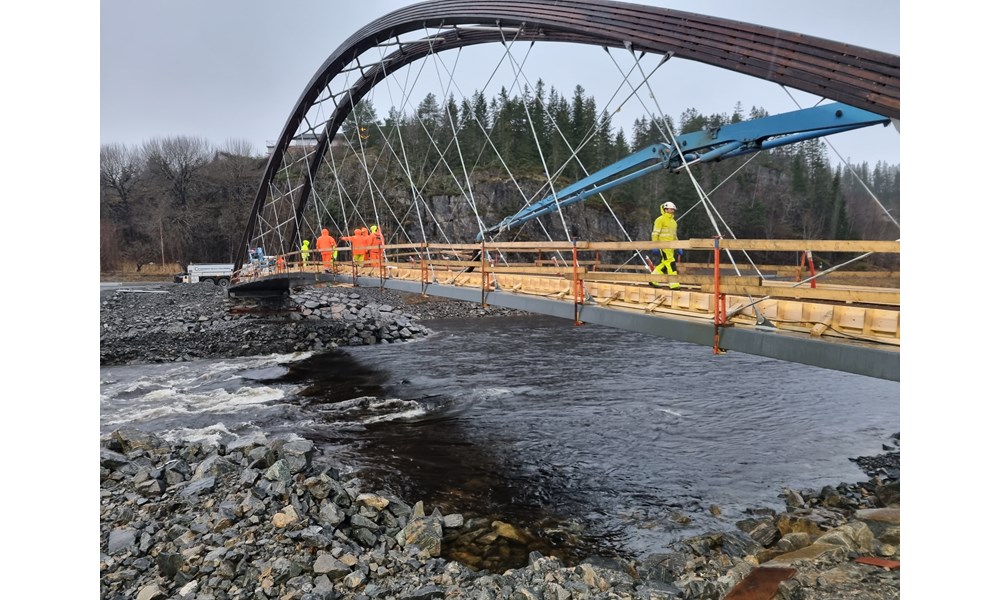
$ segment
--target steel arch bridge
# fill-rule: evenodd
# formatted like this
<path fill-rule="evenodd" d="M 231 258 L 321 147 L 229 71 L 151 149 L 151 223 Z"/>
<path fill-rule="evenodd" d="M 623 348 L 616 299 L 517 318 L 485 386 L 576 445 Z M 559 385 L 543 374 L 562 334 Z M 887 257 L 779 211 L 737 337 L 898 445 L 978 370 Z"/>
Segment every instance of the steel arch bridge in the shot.
<path fill-rule="evenodd" d="M 378 87 L 409 66 L 452 50 L 492 44 L 510 48 L 514 43 L 557 43 L 617 49 L 632 55 L 685 59 L 764 80 L 864 110 L 898 122 L 900 115 L 900 63 L 896 55 L 774 28 L 652 6 L 600 0 L 434 0 L 402 8 L 377 19 L 344 41 L 326 60 L 305 87 L 278 137 L 256 194 L 241 247 L 264 247 L 272 255 L 296 250 L 302 240 L 314 237 L 326 217 L 317 208 L 331 200 L 317 197 L 319 183 L 324 174 L 337 176 L 336 138 L 359 105 Z M 888 367 L 875 375 L 898 380 L 898 348 L 889 350 Z M 414 213 L 432 210 L 411 179 Z M 744 344 L 752 352 L 771 355 L 756 338 Z M 381 191 L 371 190 L 371 204 L 389 203 Z M 345 186 L 338 180 L 324 192 L 340 194 Z M 859 364 L 872 361 L 867 352 L 847 361 Z M 393 157 L 402 167 L 407 161 L 404 147 Z M 368 160 L 361 140 L 361 152 L 354 150 L 356 161 Z M 296 144 L 305 137 L 316 142 L 304 150 Z M 236 259 L 237 272 L 246 265 L 246 255 Z M 629 328 L 618 316 L 607 321 Z M 385 278 L 376 276 L 374 284 L 385 285 Z M 788 349 L 781 356 L 802 351 Z M 693 337 L 704 340 L 704 331 Z M 428 290 L 426 281 L 417 289 Z M 357 204 L 352 211 L 360 217 Z"/>

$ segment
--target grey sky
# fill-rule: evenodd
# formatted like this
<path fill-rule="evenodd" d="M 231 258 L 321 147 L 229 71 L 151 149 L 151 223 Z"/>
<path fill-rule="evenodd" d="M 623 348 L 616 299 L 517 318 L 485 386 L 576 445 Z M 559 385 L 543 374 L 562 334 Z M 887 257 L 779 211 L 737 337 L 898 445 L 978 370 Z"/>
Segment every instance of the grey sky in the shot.
<path fill-rule="evenodd" d="M 186 135 L 200 137 L 220 146 L 228 139 L 246 140 L 262 151 L 267 141 L 276 139 L 296 100 L 320 65 L 338 45 L 358 29 L 388 12 L 413 3 L 405 0 L 371 0 L 362 3 L 301 0 L 278 2 L 255 0 L 173 0 L 166 2 L 102 0 L 100 20 L 100 142 L 136 145 L 155 137 Z M 831 4 L 784 0 L 676 0 L 661 3 L 645 0 L 645 3 L 762 24 L 899 54 L 900 32 L 899 3 L 851 0 Z M 773 114 L 797 109 L 794 101 L 808 107 L 818 98 L 793 90 L 793 99 L 777 85 L 678 59 L 661 68 L 665 81 L 680 83 L 662 94 L 662 112 L 676 119 L 685 108 L 695 108 L 704 113 L 732 112 L 736 103 L 761 106 Z M 899 132 L 891 128 L 871 128 L 828 138 L 846 159 L 899 163 Z M 588 79 L 590 62 L 559 58 L 558 69 L 541 69 L 528 77 L 541 78 L 569 97 L 575 83 L 581 83 L 602 107 L 620 79 L 601 84 Z M 612 122 L 629 133 L 633 119 L 642 115 L 641 107 L 634 103 Z M 468 93 L 482 82 L 469 81 L 461 91 Z"/>

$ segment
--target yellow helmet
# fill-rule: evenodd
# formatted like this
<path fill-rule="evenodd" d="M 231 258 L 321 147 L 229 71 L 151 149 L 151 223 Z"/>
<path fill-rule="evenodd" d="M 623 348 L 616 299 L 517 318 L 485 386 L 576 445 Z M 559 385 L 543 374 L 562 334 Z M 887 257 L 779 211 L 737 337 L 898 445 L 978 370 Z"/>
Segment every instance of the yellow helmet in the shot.
<path fill-rule="evenodd" d="M 378 231 L 378 227 L 377 225 L 373 225 L 370 227 L 370 231 L 373 233 L 377 232 Z"/>

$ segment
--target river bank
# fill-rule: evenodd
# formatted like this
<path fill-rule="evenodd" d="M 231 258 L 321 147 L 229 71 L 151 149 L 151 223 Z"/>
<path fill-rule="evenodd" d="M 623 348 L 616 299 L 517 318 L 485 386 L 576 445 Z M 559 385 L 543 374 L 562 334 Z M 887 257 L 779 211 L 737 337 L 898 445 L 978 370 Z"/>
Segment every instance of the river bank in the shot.
<path fill-rule="evenodd" d="M 569 566 L 528 553 L 522 567 L 503 574 L 484 568 L 490 555 L 522 552 L 528 535 L 514 523 L 485 522 L 468 515 L 434 515 L 434 508 L 366 488 L 313 461 L 306 440 L 243 440 L 218 446 L 171 445 L 131 432 L 118 431 L 102 440 L 102 590 L 104 597 L 184 597 L 493 597 L 720 598 L 757 568 L 793 564 L 797 574 L 782 584 L 779 598 L 899 597 L 899 571 L 854 561 L 863 556 L 898 559 L 898 437 L 885 441 L 887 454 L 856 460 L 868 481 L 827 485 L 821 490 L 784 490 L 786 511 L 747 509 L 738 530 L 686 539 L 671 552 L 626 562 L 595 557 Z M 476 305 L 450 302 L 422 303 L 356 288 L 318 288 L 294 297 L 294 310 L 255 312 L 231 303 L 212 285 L 169 285 L 157 290 L 102 292 L 102 364 L 182 360 L 208 354 L 213 356 L 258 354 L 259 348 L 247 343 L 247 335 L 258 335 L 289 353 L 299 343 L 310 349 L 336 345 L 394 343 L 427 335 L 422 322 L 435 316 L 496 316 Z M 334 503 L 345 516 L 335 524 L 322 502 L 304 482 L 325 476 L 345 490 Z M 339 561 L 342 554 L 368 568 L 333 574 L 307 559 L 326 553 Z M 441 544 L 437 554 L 400 533 L 412 525 L 410 532 L 430 528 L 432 550 Z M 186 569 L 164 570 L 157 564 L 161 554 L 179 554 Z M 265 504 L 249 512 L 233 510 L 251 497 Z M 469 550 L 463 561 L 450 561 L 459 545 Z M 297 525 L 285 522 L 286 507 L 293 506 Z M 280 463 L 296 465 L 285 478 Z M 411 332 L 411 338 L 397 337 L 403 328 Z M 302 540 L 319 535 L 315 544 Z M 227 555 L 232 567 L 221 567 Z M 201 481 L 213 472 L 214 482 Z"/>

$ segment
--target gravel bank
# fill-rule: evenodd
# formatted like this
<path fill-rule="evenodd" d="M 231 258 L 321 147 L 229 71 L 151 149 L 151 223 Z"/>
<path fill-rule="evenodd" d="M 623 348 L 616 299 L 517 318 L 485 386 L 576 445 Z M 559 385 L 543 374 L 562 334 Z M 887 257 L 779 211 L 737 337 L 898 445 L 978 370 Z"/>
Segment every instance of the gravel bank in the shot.
<path fill-rule="evenodd" d="M 219 358 L 328 349 L 343 346 L 405 342 L 425 336 L 430 332 L 420 321 L 447 318 L 473 318 L 503 316 L 517 313 L 509 309 L 421 296 L 388 290 L 345 286 L 315 287 L 296 291 L 280 303 L 260 304 L 251 300 L 230 298 L 223 289 L 209 283 L 189 284 L 161 284 L 101 289 L 101 365 L 136 363 L 169 362 L 202 358 Z"/>

